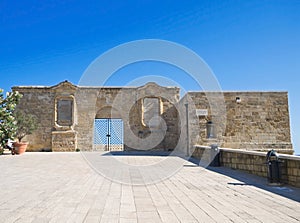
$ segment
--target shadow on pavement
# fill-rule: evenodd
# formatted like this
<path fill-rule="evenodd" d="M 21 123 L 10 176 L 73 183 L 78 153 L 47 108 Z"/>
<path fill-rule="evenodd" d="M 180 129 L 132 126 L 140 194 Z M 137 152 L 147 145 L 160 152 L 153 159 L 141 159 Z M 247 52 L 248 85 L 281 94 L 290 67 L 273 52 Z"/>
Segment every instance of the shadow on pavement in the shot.
<path fill-rule="evenodd" d="M 229 182 L 226 184 L 233 186 L 239 187 L 246 186 L 253 186 L 267 191 L 287 198 L 295 201 L 300 202 L 300 188 L 296 188 L 288 185 L 278 186 L 271 186 L 267 184 L 267 180 L 268 179 L 251 174 L 245 172 L 224 167 L 213 167 L 209 166 L 207 169 L 214 172 L 230 177 L 239 181 L 239 183 L 235 182 Z M 185 154 L 177 154 L 173 152 L 149 151 L 109 151 L 111 152 L 106 152 L 101 155 L 104 156 L 176 156 L 187 160 L 192 164 L 184 164 L 185 167 L 199 167 L 200 161 L 191 157 L 188 158 L 183 155 Z M 206 166 L 200 165 L 205 168 Z"/>
<path fill-rule="evenodd" d="M 266 178 L 261 177 L 241 171 L 232 169 L 231 168 L 221 167 L 208 167 L 207 169 L 218 173 L 235 179 L 242 182 L 243 183 L 229 182 L 228 181 L 228 185 L 231 185 L 239 187 L 242 186 L 254 186 L 261 189 L 268 191 L 295 201 L 300 202 L 300 188 L 296 188 L 289 185 L 276 186 L 272 186 L 268 185 L 267 180 Z"/>

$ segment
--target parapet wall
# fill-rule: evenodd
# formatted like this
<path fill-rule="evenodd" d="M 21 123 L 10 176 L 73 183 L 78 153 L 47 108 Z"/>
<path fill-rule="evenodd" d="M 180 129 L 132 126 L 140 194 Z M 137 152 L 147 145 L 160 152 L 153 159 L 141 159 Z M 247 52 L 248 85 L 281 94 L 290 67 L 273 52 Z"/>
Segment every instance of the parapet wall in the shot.
<path fill-rule="evenodd" d="M 264 177 L 268 177 L 268 167 L 266 163 L 266 152 L 249 151 L 237 149 L 220 148 L 219 161 L 221 166 L 228 167 L 234 169 L 248 172 L 248 173 Z M 300 187 L 300 157 L 296 156 L 283 154 L 279 154 L 279 159 L 281 162 L 280 166 L 282 183 L 288 184 L 296 187 Z M 203 150 L 210 149 L 205 146 L 196 146 L 193 155 L 194 158 L 201 160 L 202 158 Z"/>

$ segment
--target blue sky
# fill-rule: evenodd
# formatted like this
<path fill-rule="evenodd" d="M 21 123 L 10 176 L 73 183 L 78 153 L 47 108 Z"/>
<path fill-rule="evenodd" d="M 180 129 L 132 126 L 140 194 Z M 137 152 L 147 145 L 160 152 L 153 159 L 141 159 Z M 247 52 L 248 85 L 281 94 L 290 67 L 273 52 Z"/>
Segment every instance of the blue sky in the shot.
<path fill-rule="evenodd" d="M 95 58 L 111 48 L 126 42 L 141 39 L 163 39 L 179 43 L 191 49 L 204 59 L 214 72 L 223 90 L 281 90 L 289 92 L 289 97 L 293 142 L 296 150 L 300 155 L 300 120 L 299 112 L 300 106 L 298 97 L 300 93 L 300 0 L 265 1 L 261 0 L 243 1 L 216 1 L 181 1 L 177 0 L 169 1 L 135 1 L 131 0 L 121 1 L 83 1 L 63 0 L 27 1 L 1 0 L 0 5 L 0 87 L 10 91 L 10 86 L 21 85 L 53 85 L 66 79 L 76 84 L 87 67 Z M 181 83 L 185 90 L 198 90 L 193 81 L 185 77 L 183 73 L 175 68 L 157 63 L 148 62 L 133 65 L 120 70 L 108 81 L 109 85 L 125 85 L 134 78 L 145 75 L 164 75 Z"/>

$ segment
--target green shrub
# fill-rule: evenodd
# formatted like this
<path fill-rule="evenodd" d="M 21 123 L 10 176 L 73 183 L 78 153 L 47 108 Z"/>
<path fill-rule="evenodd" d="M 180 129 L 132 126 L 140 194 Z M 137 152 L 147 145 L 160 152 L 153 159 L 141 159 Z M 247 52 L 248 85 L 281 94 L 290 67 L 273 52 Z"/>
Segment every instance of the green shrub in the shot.
<path fill-rule="evenodd" d="M 12 115 L 14 115 L 16 122 L 17 127 L 16 136 L 19 142 L 27 135 L 29 135 L 33 133 L 33 131 L 37 129 L 37 120 L 36 116 L 30 114 L 26 114 L 24 111 L 20 111 L 18 110 Z"/>
<path fill-rule="evenodd" d="M 19 102 L 22 96 L 17 92 L 8 92 L 4 98 L 3 90 L 1 88 L 0 90 L 0 145 L 1 149 L 0 154 L 2 150 L 2 153 L 8 139 L 12 139 L 16 136 L 17 130 L 17 124 L 15 118 L 13 114 L 17 105 Z"/>

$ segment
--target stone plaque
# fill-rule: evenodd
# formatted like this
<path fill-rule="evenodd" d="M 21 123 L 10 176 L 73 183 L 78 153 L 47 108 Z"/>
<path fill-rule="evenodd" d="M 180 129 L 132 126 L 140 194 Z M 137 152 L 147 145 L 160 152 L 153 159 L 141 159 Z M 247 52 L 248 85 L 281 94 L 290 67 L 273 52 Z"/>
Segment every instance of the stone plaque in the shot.
<path fill-rule="evenodd" d="M 196 109 L 196 115 L 199 116 L 207 116 L 208 114 L 208 110 L 206 109 Z"/>
<path fill-rule="evenodd" d="M 67 99 L 62 99 L 57 101 L 57 124 L 63 126 L 69 126 L 73 124 L 72 116 L 73 110 L 73 100 Z"/>

